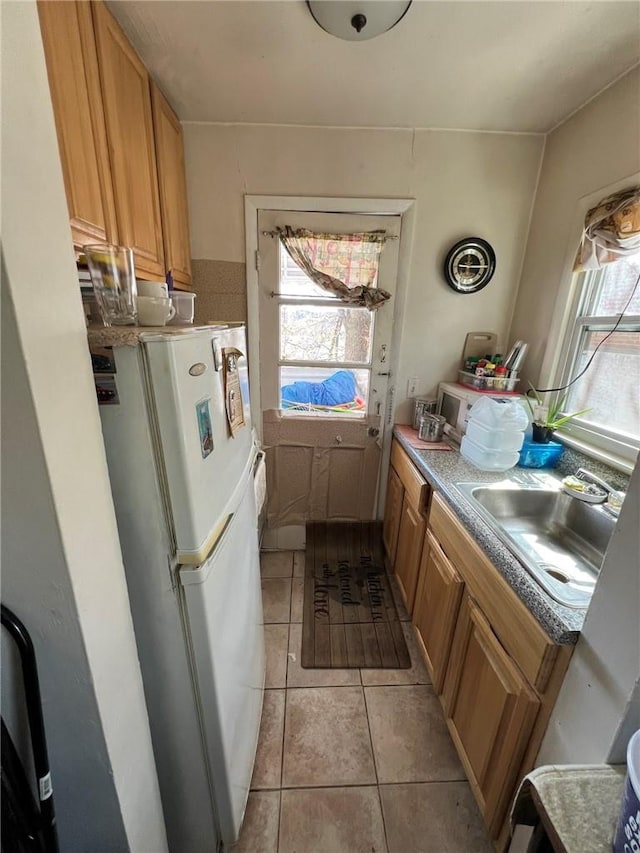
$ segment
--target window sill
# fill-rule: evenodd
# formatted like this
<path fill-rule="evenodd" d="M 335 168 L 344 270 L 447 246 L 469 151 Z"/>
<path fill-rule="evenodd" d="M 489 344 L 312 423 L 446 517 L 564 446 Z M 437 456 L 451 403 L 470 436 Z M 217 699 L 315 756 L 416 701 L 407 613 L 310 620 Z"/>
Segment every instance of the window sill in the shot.
<path fill-rule="evenodd" d="M 632 473 L 635 466 L 635 462 L 628 459 L 611 453 L 603 449 L 576 438 L 561 430 L 559 430 L 554 433 L 554 440 L 589 457 L 597 460 L 629 476 Z"/>

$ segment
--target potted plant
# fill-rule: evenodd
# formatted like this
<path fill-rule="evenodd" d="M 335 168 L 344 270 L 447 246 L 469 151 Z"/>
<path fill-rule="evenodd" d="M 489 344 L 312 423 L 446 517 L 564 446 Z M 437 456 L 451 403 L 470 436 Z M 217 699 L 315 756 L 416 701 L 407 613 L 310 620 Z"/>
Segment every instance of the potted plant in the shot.
<path fill-rule="evenodd" d="M 530 397 L 526 394 L 525 398 L 532 416 L 532 440 L 537 443 L 549 443 L 555 430 L 570 420 L 586 413 L 591 409 L 586 409 L 558 417 L 559 413 L 563 411 L 568 394 L 565 393 L 562 397 L 557 397 L 555 402 L 546 406 L 534 386 L 529 382 L 531 390 L 535 397 L 536 406 L 532 405 Z"/>

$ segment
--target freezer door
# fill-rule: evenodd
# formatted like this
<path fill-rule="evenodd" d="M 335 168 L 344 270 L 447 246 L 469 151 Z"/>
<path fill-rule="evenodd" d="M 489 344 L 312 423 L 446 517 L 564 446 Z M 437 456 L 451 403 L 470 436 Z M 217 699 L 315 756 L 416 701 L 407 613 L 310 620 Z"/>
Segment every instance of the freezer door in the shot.
<path fill-rule="evenodd" d="M 190 641 L 201 720 L 222 841 L 229 845 L 237 840 L 245 811 L 255 757 L 261 715 L 265 665 L 259 562 L 252 470 L 249 469 L 233 502 L 222 533 L 210 556 L 201 567 L 181 567 L 180 577 L 184 595 L 188 637 Z"/>
<path fill-rule="evenodd" d="M 205 558 L 218 531 L 217 525 L 253 451 L 249 405 L 248 376 L 244 327 L 232 329 L 202 329 L 180 335 L 164 336 L 145 342 L 145 351 L 166 479 L 172 514 L 179 562 L 198 564 Z M 237 360 L 240 392 L 244 423 L 232 437 L 228 424 L 225 402 L 224 371 L 220 362 L 220 355 L 234 350 L 242 354 Z"/>

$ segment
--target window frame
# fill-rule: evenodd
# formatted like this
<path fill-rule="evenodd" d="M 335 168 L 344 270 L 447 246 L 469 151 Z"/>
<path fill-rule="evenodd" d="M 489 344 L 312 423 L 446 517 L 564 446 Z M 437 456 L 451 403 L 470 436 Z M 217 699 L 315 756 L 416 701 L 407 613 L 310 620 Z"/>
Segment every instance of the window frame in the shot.
<path fill-rule="evenodd" d="M 589 331 L 611 331 L 620 315 L 616 314 L 611 316 L 589 313 L 595 306 L 601 281 L 607 267 L 599 269 L 573 273 L 572 289 L 573 293 L 568 312 L 568 317 L 561 343 L 559 366 L 553 386 L 558 387 L 566 385 L 576 374 L 584 334 Z M 570 420 L 557 431 L 558 436 L 566 443 L 579 449 L 594 450 L 596 455 L 605 460 L 621 462 L 625 467 L 633 466 L 640 450 L 640 435 L 632 436 L 619 430 L 611 429 L 602 424 L 588 420 L 588 415 Z M 616 330 L 640 331 L 640 314 L 625 316 Z M 555 392 L 555 401 L 566 392 Z M 568 414 L 561 411 L 560 416 Z"/>

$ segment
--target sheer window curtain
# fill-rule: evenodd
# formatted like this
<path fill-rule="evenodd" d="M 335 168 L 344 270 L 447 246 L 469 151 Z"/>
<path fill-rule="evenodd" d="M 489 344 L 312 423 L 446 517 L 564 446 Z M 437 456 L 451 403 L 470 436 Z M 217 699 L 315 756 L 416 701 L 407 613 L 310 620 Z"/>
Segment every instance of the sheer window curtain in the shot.
<path fill-rule="evenodd" d="M 363 232 L 350 235 L 317 233 L 304 229 L 294 229 L 288 226 L 277 229 L 278 236 L 286 250 L 294 261 L 309 277 L 314 283 L 327 292 L 338 297 L 342 302 L 355 306 L 362 306 L 371 311 L 376 310 L 392 297 L 388 292 L 375 286 L 379 265 L 380 255 L 386 239 L 384 231 Z"/>

